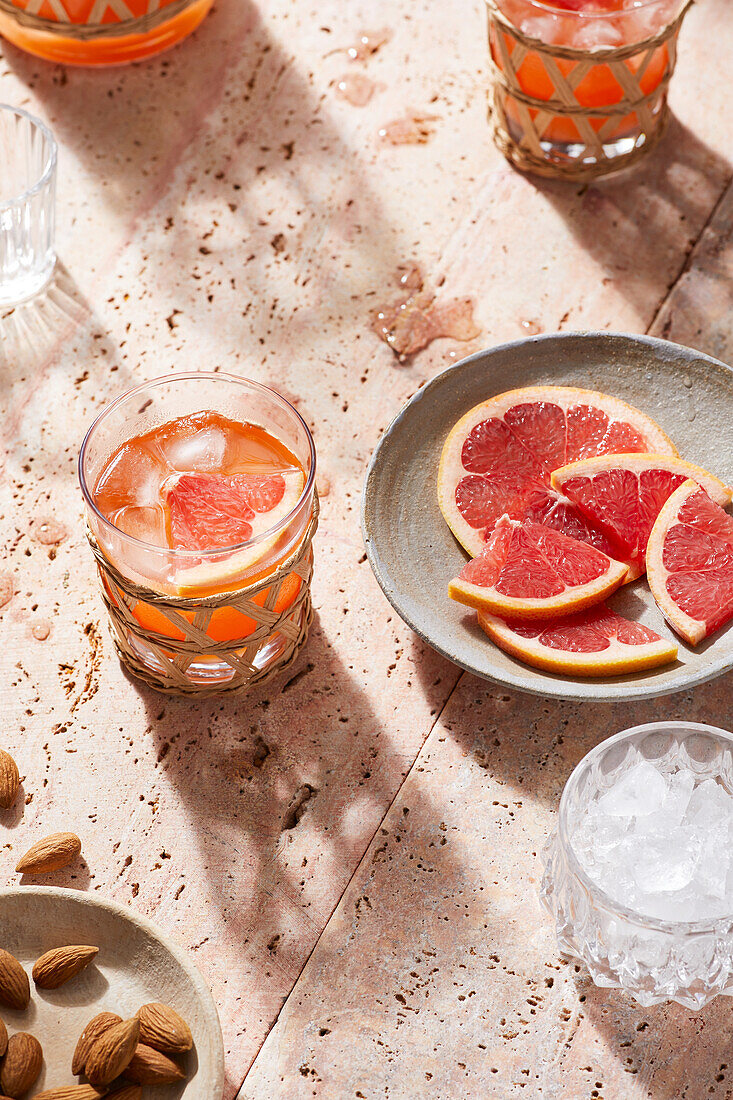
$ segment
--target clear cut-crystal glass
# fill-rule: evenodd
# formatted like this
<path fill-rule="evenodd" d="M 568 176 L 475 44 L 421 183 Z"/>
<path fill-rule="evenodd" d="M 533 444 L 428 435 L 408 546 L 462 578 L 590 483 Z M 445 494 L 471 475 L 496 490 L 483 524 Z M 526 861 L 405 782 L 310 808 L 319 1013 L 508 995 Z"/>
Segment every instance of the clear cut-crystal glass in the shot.
<path fill-rule="evenodd" d="M 631 728 L 605 741 L 588 753 L 573 771 L 562 793 L 557 828 L 545 847 L 546 864 L 540 891 L 543 904 L 554 919 L 560 951 L 585 962 L 597 986 L 622 988 L 644 1006 L 671 1000 L 696 1011 L 721 993 L 733 995 L 733 913 L 714 920 L 692 922 L 659 920 L 634 911 L 617 899 L 612 898 L 587 876 L 573 847 L 573 834 L 589 805 L 634 766 L 647 760 L 665 775 L 682 766 L 695 772 L 696 782 L 713 778 L 733 792 L 733 734 L 716 727 L 688 722 L 658 722 Z"/>
<path fill-rule="evenodd" d="M 49 282 L 55 266 L 54 229 L 57 146 L 52 134 L 44 124 L 23 110 L 0 103 L 0 308 L 16 305 L 36 295 Z"/>

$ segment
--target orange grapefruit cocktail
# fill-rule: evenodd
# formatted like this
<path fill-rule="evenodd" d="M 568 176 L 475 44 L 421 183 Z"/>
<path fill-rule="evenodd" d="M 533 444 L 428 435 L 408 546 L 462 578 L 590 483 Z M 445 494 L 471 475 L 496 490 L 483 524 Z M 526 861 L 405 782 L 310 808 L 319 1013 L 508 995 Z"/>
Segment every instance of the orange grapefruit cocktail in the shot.
<path fill-rule="evenodd" d="M 630 47 L 660 33 L 684 8 L 684 0 L 497 0 L 500 10 L 520 31 L 546 45 L 591 50 Z M 604 107 L 612 108 L 623 100 L 625 91 L 608 65 L 601 60 L 591 66 L 574 89 L 579 106 L 600 110 L 590 123 L 597 133 L 609 119 L 601 113 Z M 668 43 L 664 41 L 650 51 L 631 52 L 624 63 L 646 97 L 656 91 L 673 64 Z M 541 54 L 530 48 L 519 67 L 518 80 L 522 91 L 534 99 L 548 101 L 558 98 L 558 92 Z M 543 144 L 560 149 L 582 143 L 583 139 L 572 117 L 555 117 L 550 119 L 542 135 Z M 610 133 L 603 132 L 604 145 L 634 142 L 640 138 L 640 120 L 633 111 L 619 120 Z M 515 41 L 492 23 L 490 31 L 490 46 L 493 59 L 500 69 L 504 69 L 503 52 L 512 53 Z M 516 140 L 521 140 L 522 125 L 517 102 L 509 95 L 505 109 Z M 560 57 L 555 62 L 562 76 L 572 80 L 572 72 L 583 62 Z M 662 110 L 662 98 L 651 107 L 654 115 Z"/>
<path fill-rule="evenodd" d="M 196 29 L 212 7 L 213 0 L 127 0 L 122 4 L 111 2 L 101 4 L 95 0 L 19 0 L 11 0 L 0 12 L 0 34 L 18 47 L 43 58 L 60 63 L 95 66 L 120 64 L 143 59 L 175 45 Z"/>
<path fill-rule="evenodd" d="M 155 672 L 158 661 L 146 643 L 146 631 L 158 639 L 184 640 L 186 634 L 175 625 L 178 614 L 192 624 L 197 611 L 179 607 L 172 618 L 144 593 L 194 601 L 233 593 L 267 579 L 297 553 L 313 517 L 315 453 L 308 427 L 293 407 L 273 391 L 254 382 L 220 374 L 205 372 L 161 378 L 132 390 L 102 412 L 88 432 L 80 456 L 80 476 L 90 529 L 107 563 L 134 586 L 132 598 L 100 569 L 107 600 L 118 607 L 123 599 L 132 619 L 126 640 L 140 660 Z M 211 609 L 205 629 L 207 637 L 223 644 L 241 641 L 243 649 L 260 624 L 224 599 Z M 286 574 L 272 600 L 268 585 L 252 596 L 253 603 L 279 615 L 296 603 L 303 581 L 296 572 Z M 231 669 L 210 656 L 196 655 L 187 666 L 187 676 L 205 683 L 231 675 Z M 276 636 L 256 660 L 275 662 L 285 640 Z"/>

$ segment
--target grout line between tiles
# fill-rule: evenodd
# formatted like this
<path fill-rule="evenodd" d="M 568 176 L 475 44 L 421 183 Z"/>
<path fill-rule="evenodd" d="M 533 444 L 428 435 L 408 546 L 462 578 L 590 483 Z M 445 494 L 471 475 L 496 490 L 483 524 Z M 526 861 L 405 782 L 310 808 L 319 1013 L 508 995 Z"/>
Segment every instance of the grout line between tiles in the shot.
<path fill-rule="evenodd" d="M 277 1024 L 281 1014 L 289 1002 L 310 959 L 316 951 L 349 887 L 365 861 L 373 841 L 398 799 L 405 782 L 411 774 L 420 755 L 458 688 L 467 674 L 461 672 L 442 705 L 437 712 L 420 747 L 368 842 L 365 846 L 362 855 L 345 885 L 314 944 L 304 961 L 287 995 L 267 1031 L 257 1052 L 252 1059 L 244 1074 L 235 1099 L 238 1100 L 242 1089 L 260 1054 L 270 1034 Z"/>

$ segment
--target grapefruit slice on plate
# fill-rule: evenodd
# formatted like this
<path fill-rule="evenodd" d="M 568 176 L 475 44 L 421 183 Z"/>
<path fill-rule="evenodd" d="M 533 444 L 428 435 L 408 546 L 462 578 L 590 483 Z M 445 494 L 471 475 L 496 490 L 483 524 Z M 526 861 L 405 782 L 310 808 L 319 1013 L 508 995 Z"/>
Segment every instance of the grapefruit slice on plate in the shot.
<path fill-rule="evenodd" d="M 449 595 L 458 602 L 505 617 L 521 619 L 555 618 L 602 601 L 623 583 L 628 571 L 627 567 L 592 546 L 537 523 L 529 521 L 520 522 L 504 516 L 499 520 L 480 555 L 466 564 L 459 575 L 449 584 Z"/>
<path fill-rule="evenodd" d="M 678 487 L 663 506 L 652 529 L 647 550 L 647 571 L 650 588 L 664 616 L 680 636 L 694 646 L 733 618 L 733 520 L 695 481 L 689 480 Z"/>
<path fill-rule="evenodd" d="M 599 454 L 641 452 L 677 453 L 669 438 L 649 417 L 613 396 L 571 387 L 537 386 L 505 392 L 471 409 L 453 427 L 443 447 L 438 478 L 438 495 L 441 512 L 457 539 L 472 556 L 478 555 L 499 518 L 505 513 L 518 520 L 527 517 L 587 542 L 609 554 L 614 552 L 604 535 L 574 506 L 550 487 L 551 471 L 574 461 Z"/>
<path fill-rule="evenodd" d="M 677 656 L 677 645 L 644 625 L 627 620 L 602 603 L 583 612 L 547 623 L 508 622 L 484 612 L 478 612 L 479 625 L 497 646 L 511 655 L 539 669 L 577 677 L 597 677 L 625 674 L 660 666 L 674 661 Z"/>
<path fill-rule="evenodd" d="M 270 475 L 239 474 L 229 475 L 201 473 L 179 475 L 169 489 L 165 501 L 168 518 L 169 541 L 172 548 L 210 553 L 226 550 L 257 539 L 278 524 L 295 508 L 303 489 L 304 477 L 302 470 L 294 469 Z M 178 570 L 176 579 L 179 590 L 230 584 L 254 568 L 276 546 L 282 532 L 276 532 L 269 538 L 263 538 L 251 546 L 242 546 L 212 560 L 194 559 L 191 564 Z"/>
<path fill-rule="evenodd" d="M 653 454 L 603 455 L 573 463 L 553 471 L 552 486 L 571 500 L 588 519 L 604 533 L 616 550 L 616 557 L 630 563 L 630 580 L 644 572 L 646 547 L 654 523 L 664 503 L 683 482 L 691 478 L 704 487 L 717 504 L 728 504 L 732 492 L 718 479 L 701 468 L 673 456 Z"/>

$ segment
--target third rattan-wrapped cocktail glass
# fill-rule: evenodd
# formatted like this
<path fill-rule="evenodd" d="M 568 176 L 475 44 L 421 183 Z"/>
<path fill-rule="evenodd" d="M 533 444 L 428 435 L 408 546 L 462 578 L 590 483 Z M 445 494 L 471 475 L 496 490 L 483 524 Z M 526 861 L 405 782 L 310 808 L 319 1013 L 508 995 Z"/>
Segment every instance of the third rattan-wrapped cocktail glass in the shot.
<path fill-rule="evenodd" d="M 487 0 L 488 7 L 494 137 L 500 149 L 517 168 L 542 176 L 577 180 L 590 179 L 628 166 L 654 146 L 663 133 L 668 119 L 667 90 L 675 66 L 678 34 L 690 0 L 628 0 L 592 0 L 569 11 L 564 0 L 556 0 L 557 7 L 540 0 Z"/>
<path fill-rule="evenodd" d="M 86 435 L 79 458 L 80 480 L 87 507 L 88 531 L 119 656 L 133 674 L 161 692 L 201 695 L 246 689 L 282 670 L 293 658 L 305 640 L 311 620 L 312 539 L 317 525 L 318 503 L 315 488 L 315 451 L 311 434 L 299 413 L 278 394 L 256 382 L 218 373 L 202 372 L 161 377 L 127 392 L 98 416 Z"/>

